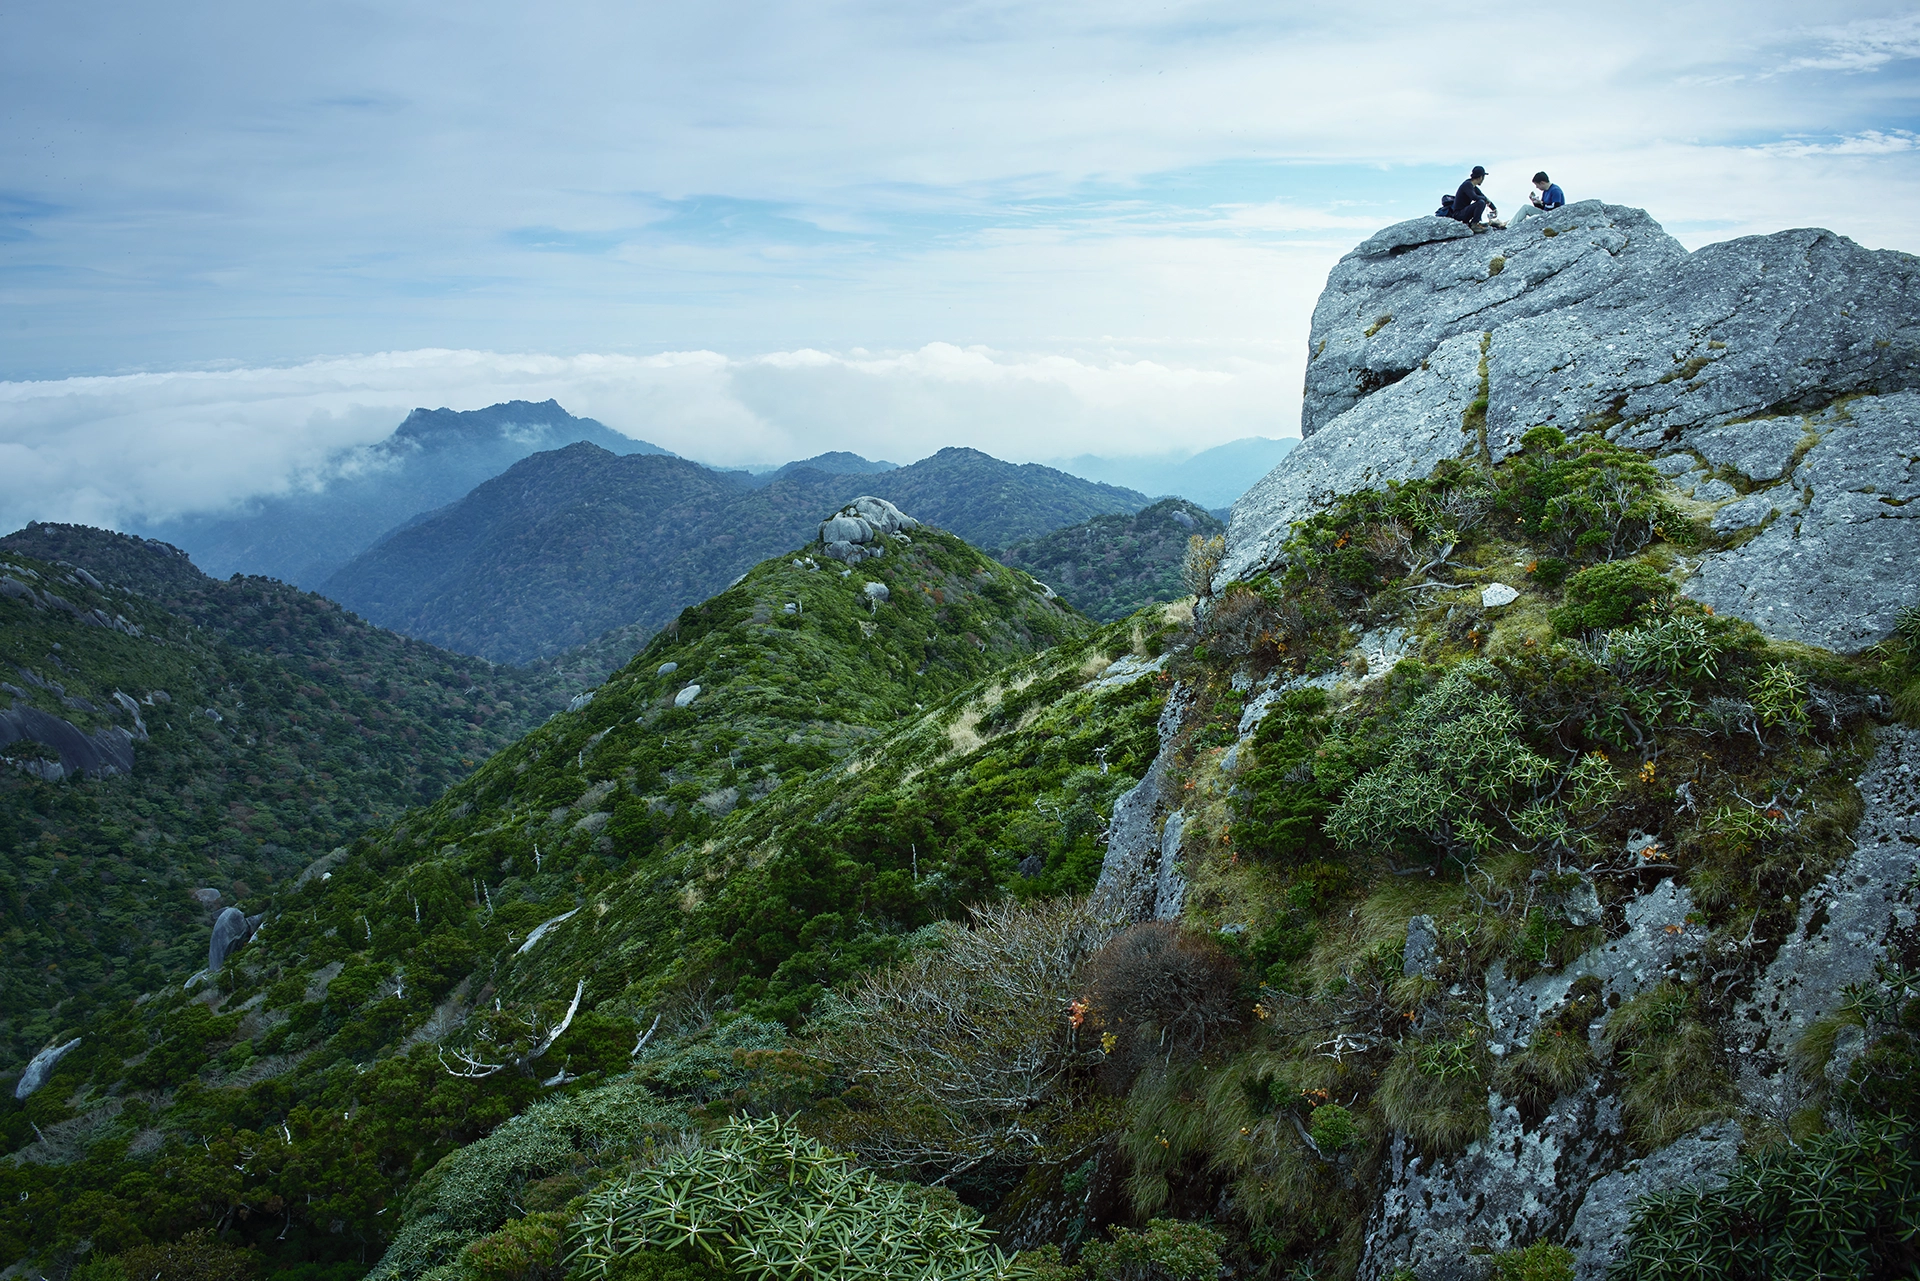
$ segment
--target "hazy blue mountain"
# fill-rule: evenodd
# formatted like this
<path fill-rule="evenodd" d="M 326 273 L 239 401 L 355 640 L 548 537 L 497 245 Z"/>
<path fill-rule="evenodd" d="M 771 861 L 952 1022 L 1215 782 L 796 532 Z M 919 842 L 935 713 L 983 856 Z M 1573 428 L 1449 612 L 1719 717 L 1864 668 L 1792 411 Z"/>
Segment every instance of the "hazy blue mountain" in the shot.
<path fill-rule="evenodd" d="M 415 409 L 390 437 L 360 452 L 351 471 L 317 490 L 255 499 L 238 512 L 204 513 L 145 526 L 141 532 L 184 548 L 208 574 L 220 578 L 236 572 L 272 577 L 311 588 L 396 527 L 456 500 L 528 455 L 584 440 L 616 454 L 667 454 L 661 447 L 623 435 L 590 418 L 575 417 L 551 400 L 538 404 L 517 400 L 472 411 Z"/>
<path fill-rule="evenodd" d="M 1034 464 L 1013 465 L 975 450 L 949 448 L 917 463 L 877 474 L 832 475 L 807 465 L 782 470 L 763 485 L 742 491 L 734 478 L 671 456 L 619 455 L 582 443 L 528 457 L 460 499 L 394 532 L 327 579 L 321 590 L 372 620 L 408 635 L 505 663 L 548 659 L 622 628 L 617 644 L 598 659 L 617 664 L 684 607 L 708 598 L 758 561 L 812 540 L 824 515 L 863 493 L 884 496 L 928 524 L 944 528 L 983 548 L 996 549 L 1107 513 L 1131 513 L 1146 505 L 1145 496 Z"/>
<path fill-rule="evenodd" d="M 834 475 L 878 474 L 897 470 L 900 465 L 884 460 L 871 460 L 849 451 L 829 451 L 810 458 L 787 463 L 772 474 L 778 475 L 806 468 Z"/>
<path fill-rule="evenodd" d="M 1128 457 L 1108 457 L 1086 454 L 1054 463 L 1062 470 L 1083 478 L 1134 488 L 1155 497 L 1178 495 L 1210 509 L 1228 507 L 1271 469 L 1300 441 L 1290 438 L 1245 437 L 1186 457 L 1175 453 Z"/>

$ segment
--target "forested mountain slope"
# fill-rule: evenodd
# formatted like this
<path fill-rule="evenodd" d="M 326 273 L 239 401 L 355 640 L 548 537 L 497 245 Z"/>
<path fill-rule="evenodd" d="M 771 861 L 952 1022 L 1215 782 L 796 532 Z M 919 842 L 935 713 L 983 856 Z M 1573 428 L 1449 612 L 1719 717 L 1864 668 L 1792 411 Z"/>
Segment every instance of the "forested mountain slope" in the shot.
<path fill-rule="evenodd" d="M 1026 570 L 1052 587 L 1077 608 L 1104 622 L 1125 616 L 1150 603 L 1170 601 L 1188 593 L 1180 575 L 1191 537 L 1206 539 L 1224 535 L 1225 525 L 1205 509 L 1183 499 L 1164 499 L 1137 512 L 1097 516 L 1082 523 L 1012 544 L 1000 554 L 1005 563 Z"/>
<path fill-rule="evenodd" d="M 1090 630 L 1031 583 L 939 531 L 923 529 L 856 573 L 826 559 L 795 555 L 760 566 L 735 588 L 681 614 L 645 653 L 583 706 L 536 730 L 410 822 L 357 842 L 321 876 L 273 889 L 268 928 L 220 972 L 218 990 L 178 985 L 205 961 L 181 954 L 139 1009 L 105 1001 L 90 1020 L 57 1029 L 83 1042 L 7 1121 L 10 1145 L 39 1142 L 13 1174 L 0 1222 L 14 1252 L 87 1237 L 116 1249 L 272 1203 L 293 1212 L 258 1242 L 281 1258 L 372 1262 L 397 1223 L 395 1197 L 450 1147 L 481 1135 L 540 1093 L 517 1072 L 474 1081 L 447 1075 L 436 1043 L 471 1018 L 461 1043 L 477 1039 L 496 995 L 515 1018 L 591 974 L 591 997 L 554 1061 L 578 1075 L 624 1063 L 631 1010 L 663 989 L 680 961 L 738 966 L 729 988 L 761 975 L 764 1009 L 801 1011 L 826 982 L 896 948 L 899 933 L 950 910 L 1007 867 L 984 849 L 924 852 L 922 891 L 896 885 L 905 849 L 820 891 L 860 903 L 879 874 L 881 918 L 840 915 L 785 937 L 788 950 L 832 944 L 820 974 L 776 975 L 781 957 L 740 941 L 715 911 L 694 911 L 713 876 L 703 849 L 816 774 L 841 794 L 872 743 L 983 676 Z M 213 1173 L 200 1138 L 247 1131 L 235 1143 L 263 1141 L 277 1133 L 276 1155 L 239 1178 Z M 607 944 L 576 954 L 557 924 L 551 942 L 528 951 L 534 926 L 588 903 Z M 166 1190 L 133 1204 L 110 1189 L 164 1170 Z M 777 908 L 778 896 L 748 906 L 755 917 Z M 617 914 L 605 902 L 634 888 Z"/>
<path fill-rule="evenodd" d="M 206 986 L 97 1011 L 48 1078 L 3 1114 L 15 1162 L 0 1168 L 2 1244 L 50 1276 L 92 1246 L 100 1281 L 146 1273 L 142 1241 L 182 1241 L 208 1271 L 249 1248 L 269 1268 L 438 1281 L 716 1281 L 743 1276 L 1030 1278 L 1360 1277 L 1361 1281 L 1911 1275 L 1920 1260 L 1920 938 L 1920 583 L 1912 554 L 1913 263 L 1800 231 L 1682 259 L 1644 215 L 1589 203 L 1479 237 L 1436 218 L 1386 230 L 1342 264 L 1317 316 L 1310 412 L 1336 414 L 1240 503 L 1209 590 L 1094 629 L 1031 580 L 936 530 L 858 528 L 767 562 L 665 628 L 616 678 L 426 806 L 357 840 L 328 875 L 276 893 L 266 928 Z M 1711 294 L 1731 311 L 1682 345 L 1620 354 L 1622 309 L 1652 328 Z M 1566 426 L 1517 422 L 1499 387 L 1559 378 Z M 1524 360 L 1572 332 L 1592 375 Z M 1864 299 L 1787 324 L 1783 295 Z M 1585 408 L 1612 368 L 1634 384 Z"/>
<path fill-rule="evenodd" d="M 821 514 L 864 493 L 879 492 L 929 522 L 989 549 L 1106 511 L 1132 511 L 1146 502 L 1142 496 L 1032 465 L 1015 466 L 971 450 L 952 449 L 886 473 L 833 476 L 804 467 L 783 471 L 766 484 L 744 489 L 734 480 L 679 458 L 615 455 L 581 443 L 526 459 L 453 505 L 391 536 L 328 579 L 325 591 L 375 621 L 410 635 L 505 662 L 527 662 L 590 643 L 619 627 L 638 643 L 685 606 L 705 600 L 763 558 L 810 539 Z"/>
<path fill-rule="evenodd" d="M 0 540 L 0 688 L 12 710 L 0 710 L 0 849 L 5 849 L 6 946 L 0 962 L 0 1057 L 14 1069 L 62 1029 L 79 1025 L 88 1010 L 185 977 L 205 962 L 209 902 L 239 903 L 252 912 L 313 858 L 424 802 L 565 703 L 551 678 L 532 678 L 370 627 L 329 601 L 266 579 L 206 579 L 176 548 L 76 526 L 34 525 Z"/>

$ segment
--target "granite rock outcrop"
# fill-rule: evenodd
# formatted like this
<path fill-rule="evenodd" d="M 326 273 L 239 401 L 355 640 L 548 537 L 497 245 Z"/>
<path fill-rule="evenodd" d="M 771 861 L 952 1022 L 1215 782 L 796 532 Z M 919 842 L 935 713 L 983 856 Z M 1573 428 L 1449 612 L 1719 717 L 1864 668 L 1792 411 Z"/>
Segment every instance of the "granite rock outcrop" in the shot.
<path fill-rule="evenodd" d="M 1828 231 L 1805 228 L 1711 245 L 1689 253 L 1643 211 L 1589 200 L 1544 214 L 1530 210 L 1505 230 L 1463 237 L 1422 218 L 1385 230 L 1340 260 L 1314 313 L 1302 415 L 1303 444 L 1236 503 L 1216 585 L 1250 577 L 1276 562 L 1292 524 L 1340 494 L 1428 474 L 1445 457 L 1505 458 L 1533 425 L 1594 432 L 1651 456 L 1685 497 L 1716 505 L 1709 522 L 1722 544 L 1704 550 L 1685 589 L 1699 600 L 1751 620 L 1770 635 L 1854 651 L 1885 637 L 1920 579 L 1920 523 L 1908 511 L 1919 480 L 1920 258 L 1893 251 L 1871 251 Z"/>

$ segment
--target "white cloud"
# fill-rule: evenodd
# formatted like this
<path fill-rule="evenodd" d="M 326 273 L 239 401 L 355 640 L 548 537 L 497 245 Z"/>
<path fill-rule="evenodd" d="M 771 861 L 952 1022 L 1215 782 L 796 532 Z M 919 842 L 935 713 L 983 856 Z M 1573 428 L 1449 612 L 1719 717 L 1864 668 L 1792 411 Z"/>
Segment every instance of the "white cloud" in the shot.
<path fill-rule="evenodd" d="M 557 398 L 567 409 L 690 457 L 719 464 L 777 462 L 838 448 L 908 462 L 949 444 L 968 444 L 1019 461 L 1090 452 L 1112 455 L 1165 452 L 1170 442 L 1195 450 L 1241 436 L 1289 432 L 1274 408 L 1297 396 L 1299 365 L 1281 354 L 1253 351 L 1200 364 L 1109 353 L 1021 354 L 936 343 L 905 352 L 841 354 L 803 348 L 735 359 L 700 350 L 639 357 L 612 355 L 547 356 L 428 350 L 314 361 L 292 366 L 0 384 L 0 524 L 10 529 L 32 518 L 118 526 L 226 506 L 249 496 L 316 484 L 362 461 L 357 448 L 386 436 L 414 405 L 474 408 L 504 400 Z"/>
<path fill-rule="evenodd" d="M 1888 18 L 1872 18 L 1839 25 L 1812 29 L 1804 34 L 1807 42 L 1816 46 L 1819 52 L 1792 58 L 1786 64 L 1786 70 L 1833 70 L 1847 72 L 1876 71 L 1892 62 L 1920 57 L 1920 14 L 1907 13 Z"/>

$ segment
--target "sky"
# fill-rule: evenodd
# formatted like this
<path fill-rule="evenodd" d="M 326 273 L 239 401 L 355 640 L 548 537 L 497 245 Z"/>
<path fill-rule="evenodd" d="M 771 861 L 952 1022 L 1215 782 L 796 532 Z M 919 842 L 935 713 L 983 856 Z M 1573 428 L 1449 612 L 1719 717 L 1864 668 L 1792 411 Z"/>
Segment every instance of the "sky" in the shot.
<path fill-rule="evenodd" d="M 1196 450 L 1239 437 L 1296 435 L 1308 316 L 1331 263 L 1377 227 L 1428 211 L 1478 162 L 1497 204 L 1518 207 L 1534 169 L 1549 169 L 1570 196 L 1644 206 L 1688 246 L 1813 224 L 1879 248 L 1920 248 L 1920 13 L 1894 3 L 1618 3 L 1606 6 L 1238 3 L 619 3 L 67 3 L 0 10 L 0 526 L 38 517 L 125 526 L 310 482 L 421 405 L 470 409 L 511 397 L 543 398 L 704 462 L 753 465 L 841 448 L 903 462 L 955 443 L 1019 460 Z"/>

